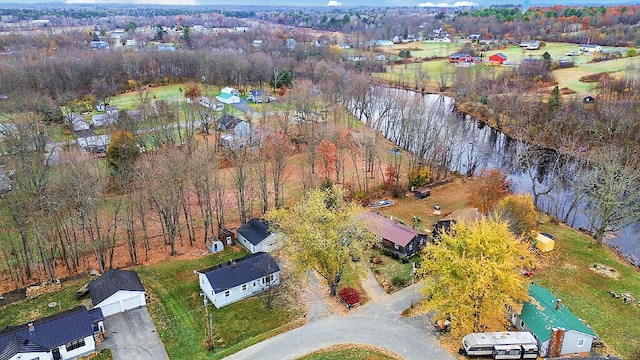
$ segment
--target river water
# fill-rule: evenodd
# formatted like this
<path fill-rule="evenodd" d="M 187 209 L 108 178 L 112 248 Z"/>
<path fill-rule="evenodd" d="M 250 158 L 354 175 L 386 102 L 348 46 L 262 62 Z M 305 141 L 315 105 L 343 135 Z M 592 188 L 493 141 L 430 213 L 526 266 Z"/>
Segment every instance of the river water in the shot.
<path fill-rule="evenodd" d="M 497 168 L 507 174 L 515 193 L 532 193 L 532 184 L 534 180 L 539 193 L 553 182 L 554 173 L 545 171 L 544 166 L 534 166 L 530 172 L 518 165 L 518 154 L 526 145 L 468 116 L 462 116 L 454 111 L 454 99 L 438 95 L 424 95 L 404 90 L 379 88 L 374 91 L 372 104 L 364 111 L 356 106 L 353 110 L 368 126 L 380 131 L 385 137 L 404 149 L 411 151 L 423 158 L 441 163 L 445 162 L 450 170 L 459 171 L 464 174 L 476 173 L 483 168 Z M 573 197 L 569 179 L 564 179 L 564 183 L 554 187 L 552 192 L 540 196 L 538 207 L 542 210 L 559 219 L 565 219 L 567 224 L 577 229 L 590 229 L 589 221 L 584 212 L 584 203 L 579 203 L 573 212 L 570 207 Z M 635 265 L 640 257 L 640 224 L 631 224 L 613 233 L 608 233 L 605 243 L 616 248 Z M 563 174 L 570 171 L 572 165 L 570 160 L 563 168 Z"/>

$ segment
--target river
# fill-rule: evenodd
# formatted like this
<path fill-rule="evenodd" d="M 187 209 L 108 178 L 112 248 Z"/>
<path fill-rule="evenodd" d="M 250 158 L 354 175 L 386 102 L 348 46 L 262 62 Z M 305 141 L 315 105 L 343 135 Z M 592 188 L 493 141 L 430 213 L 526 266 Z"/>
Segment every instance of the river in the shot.
<path fill-rule="evenodd" d="M 508 136 L 468 116 L 463 116 L 455 112 L 454 107 L 455 99 L 439 95 L 424 95 L 404 90 L 381 88 L 375 88 L 369 105 L 352 105 L 353 112 L 370 127 L 381 132 L 385 137 L 399 146 L 429 161 L 444 164 L 452 171 L 458 171 L 464 174 L 473 174 L 484 168 L 497 168 L 507 174 L 515 193 L 533 193 L 532 186 L 534 180 L 539 194 L 558 179 L 556 173 L 548 171 L 547 164 L 542 163 L 528 168 L 519 165 L 519 154 L 527 145 Z M 584 202 L 579 202 L 574 211 L 570 205 L 573 199 L 573 193 L 570 186 L 571 179 L 566 177 L 566 172 L 570 173 L 575 161 L 570 159 L 563 164 L 563 180 L 557 182 L 550 194 L 539 195 L 538 208 L 559 219 L 567 219 L 566 224 L 578 229 L 590 229 L 589 221 L 584 211 Z M 617 249 L 635 265 L 640 265 L 637 261 L 640 257 L 640 224 L 634 223 L 612 233 L 607 233 L 604 243 Z"/>

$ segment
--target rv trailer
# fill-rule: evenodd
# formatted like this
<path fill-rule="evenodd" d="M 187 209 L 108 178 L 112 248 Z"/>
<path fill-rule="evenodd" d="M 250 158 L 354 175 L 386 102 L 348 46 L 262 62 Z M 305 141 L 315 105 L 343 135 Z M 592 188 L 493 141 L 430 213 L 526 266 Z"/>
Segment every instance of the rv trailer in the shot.
<path fill-rule="evenodd" d="M 537 341 L 533 335 L 529 332 L 491 332 L 487 333 L 472 333 L 463 337 L 462 342 L 463 347 L 460 349 L 460 353 L 469 356 L 489 356 L 496 360 L 509 359 L 536 359 L 538 352 Z"/>

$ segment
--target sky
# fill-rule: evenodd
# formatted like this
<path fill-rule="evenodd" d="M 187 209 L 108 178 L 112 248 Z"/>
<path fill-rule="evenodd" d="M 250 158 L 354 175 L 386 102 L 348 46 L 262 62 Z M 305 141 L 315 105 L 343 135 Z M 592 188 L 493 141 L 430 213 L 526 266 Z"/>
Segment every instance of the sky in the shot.
<path fill-rule="evenodd" d="M 417 6 L 440 7 L 465 6 L 480 6 L 512 4 L 521 4 L 526 0 L 379 0 L 375 1 L 367 0 L 251 0 L 0 0 L 0 4 L 28 4 L 49 3 L 86 4 L 90 3 L 97 4 L 111 4 L 166 5 L 180 5 L 184 6 L 197 5 L 213 6 L 218 5 L 236 5 L 287 6 L 327 6 L 344 7 L 367 6 Z M 529 6 L 548 6 L 557 4 L 570 5 L 585 5 L 584 0 L 528 0 Z M 639 4 L 640 0 L 591 0 L 588 5 L 606 5 Z"/>

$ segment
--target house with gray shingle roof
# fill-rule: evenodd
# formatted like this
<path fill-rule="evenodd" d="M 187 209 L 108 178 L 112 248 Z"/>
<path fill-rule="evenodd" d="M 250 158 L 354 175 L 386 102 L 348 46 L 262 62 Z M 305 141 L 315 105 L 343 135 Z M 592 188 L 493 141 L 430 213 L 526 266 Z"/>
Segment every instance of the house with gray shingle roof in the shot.
<path fill-rule="evenodd" d="M 270 231 L 268 223 L 263 219 L 253 218 L 241 226 L 237 230 L 237 240 L 252 253 L 273 251 L 279 249 L 283 246 L 283 239 L 281 235 Z"/>
<path fill-rule="evenodd" d="M 529 290 L 530 300 L 524 304 L 519 315 L 513 311 L 509 311 L 510 320 L 518 330 L 531 332 L 537 340 L 540 351 L 540 356 L 545 357 L 576 356 L 588 356 L 592 347 L 592 343 L 596 336 L 594 332 L 580 319 L 573 314 L 561 301 L 545 288 L 531 283 Z"/>
<path fill-rule="evenodd" d="M 103 317 L 100 309 L 87 310 L 83 305 L 66 311 L 16 326 L 8 326 L 0 332 L 0 360 L 30 359 L 49 360 L 70 359 L 89 354 L 95 351 L 96 344 L 95 339 L 103 329 Z"/>
<path fill-rule="evenodd" d="M 208 269 L 198 271 L 199 283 L 201 290 L 208 300 L 217 308 L 222 307 L 268 290 L 273 287 L 279 285 L 279 279 L 280 269 L 278 265 L 270 254 L 263 252 L 258 252 L 230 262 L 218 265 Z"/>
<path fill-rule="evenodd" d="M 146 305 L 146 293 L 143 285 L 139 277 L 135 271 L 113 269 L 106 272 L 100 277 L 89 284 L 89 291 L 92 303 L 97 308 L 101 308 L 105 317 L 114 314 L 137 308 Z"/>

